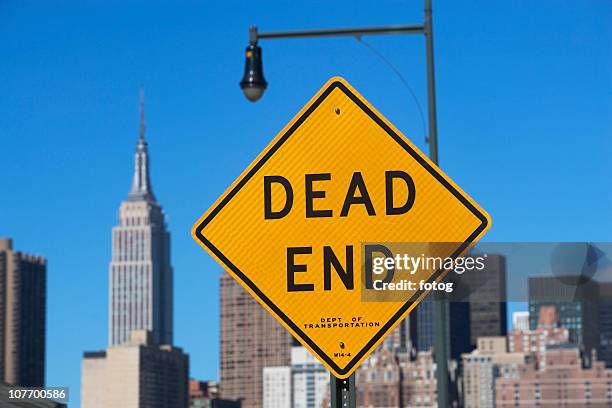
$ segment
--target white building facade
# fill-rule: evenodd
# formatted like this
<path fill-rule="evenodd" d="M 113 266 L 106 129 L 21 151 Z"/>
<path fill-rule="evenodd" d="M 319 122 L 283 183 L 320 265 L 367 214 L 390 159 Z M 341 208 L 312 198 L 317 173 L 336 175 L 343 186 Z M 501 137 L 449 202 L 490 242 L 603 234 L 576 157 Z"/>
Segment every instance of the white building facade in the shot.
<path fill-rule="evenodd" d="M 263 367 L 263 408 L 283 408 L 292 406 L 291 367 L 289 366 L 276 366 L 272 367 Z"/>
<path fill-rule="evenodd" d="M 264 395 L 263 408 L 284 408 L 288 407 L 299 408 L 323 408 L 325 400 L 329 398 L 330 374 L 320 362 L 304 347 L 299 346 L 291 348 L 291 366 L 265 367 L 263 371 L 263 386 Z"/>
<path fill-rule="evenodd" d="M 293 396 L 293 408 L 323 408 L 323 402 L 325 397 L 329 395 L 330 375 L 323 365 L 304 347 L 293 347 L 291 351 L 291 361 Z"/>

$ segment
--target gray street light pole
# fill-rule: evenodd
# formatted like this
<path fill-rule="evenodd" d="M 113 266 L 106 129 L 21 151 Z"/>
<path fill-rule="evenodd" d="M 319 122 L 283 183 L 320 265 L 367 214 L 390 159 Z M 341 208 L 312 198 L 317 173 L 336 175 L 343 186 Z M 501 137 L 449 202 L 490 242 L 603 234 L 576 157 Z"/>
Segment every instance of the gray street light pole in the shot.
<path fill-rule="evenodd" d="M 434 347 L 436 367 L 437 393 L 438 407 L 441 408 L 449 407 L 448 370 L 448 355 L 449 349 L 447 340 L 448 336 L 447 329 L 447 303 L 442 295 L 433 294 L 438 298 L 433 302 L 434 314 L 434 324 L 435 342 Z M 425 0 L 424 23 L 426 43 L 427 79 L 428 101 L 428 120 L 429 130 L 428 135 L 429 151 L 429 155 L 432 161 L 437 165 L 439 164 L 438 149 L 436 100 L 435 85 L 433 39 L 433 25 L 431 0 Z"/>
<path fill-rule="evenodd" d="M 424 0 L 424 23 L 420 25 L 398 25 L 356 28 L 307 30 L 276 32 L 258 32 L 257 28 L 253 26 L 249 29 L 249 45 L 247 49 L 247 57 L 245 75 L 240 85 L 248 99 L 254 102 L 260 99 L 268 83 L 264 80 L 261 56 L 261 50 L 257 45 L 259 40 L 266 39 L 278 39 L 316 37 L 349 36 L 359 37 L 367 35 L 414 34 L 424 34 L 426 42 L 426 63 L 428 106 L 428 134 L 429 156 L 434 163 L 438 165 L 438 151 L 434 63 L 433 38 L 433 26 L 431 0 Z M 446 301 L 441 297 L 434 302 L 434 321 L 435 341 L 434 348 L 436 367 L 437 393 L 438 408 L 449 408 L 448 371 L 447 316 Z M 355 381 L 354 376 L 346 380 L 340 380 L 332 376 L 331 389 L 332 408 L 341 407 L 351 408 L 355 406 Z"/>

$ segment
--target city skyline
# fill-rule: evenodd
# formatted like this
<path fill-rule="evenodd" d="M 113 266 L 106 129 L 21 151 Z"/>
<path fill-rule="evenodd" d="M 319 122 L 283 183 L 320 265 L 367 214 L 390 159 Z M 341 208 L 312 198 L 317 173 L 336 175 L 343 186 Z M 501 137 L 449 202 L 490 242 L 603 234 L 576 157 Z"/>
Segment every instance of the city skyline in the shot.
<path fill-rule="evenodd" d="M 254 23 L 267 28 L 364 25 L 417 21 L 421 3 L 401 5 L 392 2 L 353 8 L 348 2 L 320 5 L 278 3 L 274 10 L 239 11 L 231 5 L 213 10 L 202 7 L 169 9 L 154 3 L 145 8 L 114 5 L 79 6 L 74 9 L 44 5 L 3 5 L 1 32 L 8 41 L 0 53 L 8 63 L 2 71 L 9 80 L 0 100 L 0 138 L 14 155 L 5 163 L 6 187 L 0 205 L 0 234 L 13 237 L 20 247 L 49 258 L 47 384 L 70 385 L 73 397 L 77 397 L 81 351 L 106 347 L 109 231 L 116 221 L 116 206 L 129 186 L 130 160 L 137 127 L 136 90 L 144 82 L 149 94 L 150 139 L 155 148 L 156 191 L 163 200 L 174 242 L 173 257 L 176 274 L 175 341 L 190 353 L 195 378 L 218 378 L 218 299 L 216 283 L 222 270 L 193 244 L 188 230 L 200 211 L 214 200 L 319 86 L 335 73 L 347 77 L 424 151 L 424 143 L 416 110 L 401 83 L 378 58 L 353 39 L 318 42 L 269 43 L 264 46 L 268 92 L 258 105 L 247 104 L 238 88 L 247 26 Z M 449 2 L 435 2 L 436 42 L 442 168 L 490 211 L 494 223 L 487 240 L 606 240 L 612 217 L 612 193 L 605 188 L 610 170 L 610 125 L 597 118 L 610 117 L 610 57 L 606 39 L 611 37 L 611 5 L 592 2 L 585 4 L 455 5 Z M 398 38 L 368 39 L 400 67 L 424 101 L 423 68 L 417 57 L 419 46 Z M 458 15 L 486 18 L 475 36 Z M 305 55 L 318 69 L 304 68 Z M 523 25 L 519 33 L 511 27 L 519 19 Z M 283 20 L 288 14 L 295 18 L 290 25 Z M 193 322 L 194 316 L 201 316 L 206 323 Z M 581 78 L 580 85 L 569 80 L 573 77 Z"/>

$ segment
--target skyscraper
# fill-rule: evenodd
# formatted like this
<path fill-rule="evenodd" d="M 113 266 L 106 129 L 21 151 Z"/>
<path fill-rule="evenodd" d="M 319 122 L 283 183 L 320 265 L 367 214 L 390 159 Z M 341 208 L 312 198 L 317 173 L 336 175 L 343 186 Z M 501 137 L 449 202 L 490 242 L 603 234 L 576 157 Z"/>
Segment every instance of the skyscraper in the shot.
<path fill-rule="evenodd" d="M 464 285 L 469 293 L 468 297 L 469 303 L 470 341 L 472 349 L 477 346 L 479 337 L 486 337 L 505 336 L 507 332 L 506 277 L 506 259 L 503 255 L 487 254 L 483 269 L 466 272 L 459 278 L 459 282 Z"/>
<path fill-rule="evenodd" d="M 507 332 L 506 327 L 507 314 L 506 305 L 506 260 L 504 256 L 493 254 L 487 254 L 483 270 L 473 269 L 462 274 L 448 273 L 446 281 L 455 283 L 455 291 L 450 297 L 447 306 L 447 332 L 450 357 L 460 362 L 462 354 L 470 351 L 475 348 L 479 337 L 505 336 Z M 426 351 L 432 348 L 434 343 L 433 314 L 433 299 L 430 297 L 416 307 L 416 311 L 411 318 L 411 325 L 416 328 L 416 333 L 411 335 L 416 344 L 417 350 Z M 477 256 L 467 254 L 466 258 Z"/>
<path fill-rule="evenodd" d="M 598 355 L 599 360 L 603 361 L 608 368 L 612 368 L 612 282 L 601 282 L 599 285 L 599 302 L 598 306 L 599 312 L 600 338 L 600 349 Z"/>
<path fill-rule="evenodd" d="M 267 366 L 290 366 L 290 355 L 293 338 L 265 309 L 230 276 L 224 273 L 220 277 L 220 341 L 220 393 L 222 398 L 234 400 L 242 399 L 242 408 L 261 408 L 263 404 L 263 368 Z"/>
<path fill-rule="evenodd" d="M 446 325 L 448 354 L 451 359 L 458 360 L 462 354 L 471 350 L 470 335 L 470 306 L 468 302 L 445 302 L 447 320 Z M 433 349 L 435 341 L 434 322 L 434 302 L 439 301 L 430 296 L 420 303 L 412 313 L 414 315 L 410 319 L 411 327 L 416 327 L 415 334 L 411 333 L 411 337 L 415 343 L 417 351 L 429 351 Z"/>
<path fill-rule="evenodd" d="M 0 382 L 23 387 L 44 387 L 45 367 L 46 280 L 46 261 L 43 257 L 28 255 L 17 251 L 13 251 L 11 239 L 0 239 Z"/>
<path fill-rule="evenodd" d="M 172 346 L 172 269 L 170 265 L 170 241 L 162 210 L 155 198 L 150 184 L 148 148 L 144 136 L 144 113 L 141 93 L 140 134 L 136 148 L 133 184 L 127 198 L 120 206 L 119 225 L 113 229 L 112 259 L 109 272 L 109 346 L 107 350 L 84 352 L 82 363 L 81 400 L 83 408 L 113 407 L 136 408 L 188 408 L 188 356 L 179 348 Z"/>
<path fill-rule="evenodd" d="M 535 330 L 538 326 L 538 322 L 540 315 L 540 308 L 548 306 L 554 306 L 558 315 L 559 325 L 568 329 L 570 343 L 577 345 L 580 350 L 590 356 L 592 350 L 599 350 L 600 334 L 598 306 L 599 287 L 597 282 L 592 280 L 583 280 L 579 275 L 561 278 L 554 276 L 546 276 L 530 277 L 528 282 L 529 288 L 529 307 L 530 329 Z"/>
<path fill-rule="evenodd" d="M 170 261 L 170 236 L 165 224 L 164 213 L 154 196 L 150 180 L 148 147 L 145 137 L 144 108 L 143 99 L 141 93 L 140 118 L 140 133 L 136 149 L 132 187 L 125 201 L 121 203 L 119 214 L 119 224 L 112 230 L 112 258 L 109 270 L 109 345 L 114 346 L 130 340 L 130 331 L 144 329 L 152 332 L 151 341 L 155 344 L 172 344 L 173 336 L 172 304 L 173 300 L 173 273 Z"/>

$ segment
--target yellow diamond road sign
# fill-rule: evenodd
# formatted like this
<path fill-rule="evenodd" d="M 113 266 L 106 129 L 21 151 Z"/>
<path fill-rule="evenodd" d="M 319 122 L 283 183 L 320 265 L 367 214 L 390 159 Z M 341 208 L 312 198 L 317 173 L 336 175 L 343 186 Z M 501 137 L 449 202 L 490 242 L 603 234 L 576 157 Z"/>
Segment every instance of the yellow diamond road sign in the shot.
<path fill-rule="evenodd" d="M 193 227 L 192 236 L 254 297 L 337 377 L 347 378 L 393 328 L 427 295 L 426 291 L 418 291 L 402 300 L 379 302 L 365 301 L 363 297 L 362 244 L 392 242 L 437 242 L 456 243 L 451 256 L 460 256 L 485 233 L 490 223 L 488 215 L 451 180 L 342 78 L 332 78 L 286 126 Z M 429 282 L 440 280 L 447 271 L 439 270 L 425 276 Z"/>

